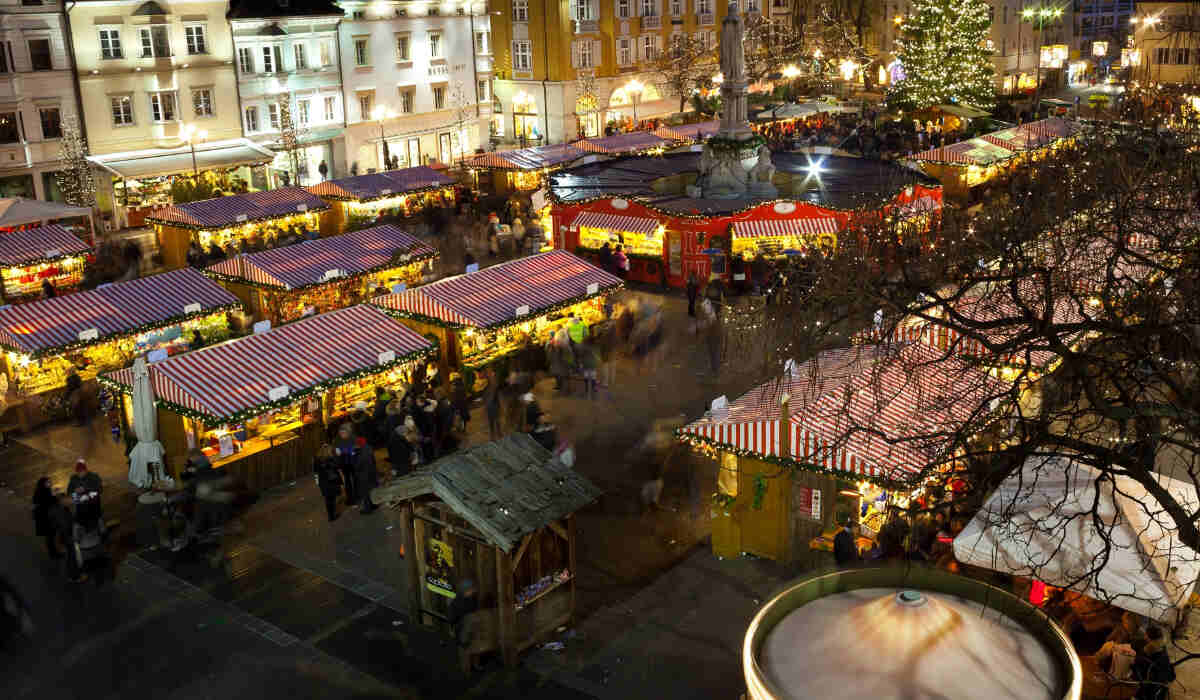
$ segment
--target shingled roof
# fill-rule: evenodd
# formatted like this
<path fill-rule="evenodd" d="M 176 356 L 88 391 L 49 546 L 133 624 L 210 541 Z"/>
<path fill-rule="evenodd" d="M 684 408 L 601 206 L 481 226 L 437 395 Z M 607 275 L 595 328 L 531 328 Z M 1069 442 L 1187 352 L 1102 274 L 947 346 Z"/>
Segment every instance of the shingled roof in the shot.
<path fill-rule="evenodd" d="M 507 552 L 512 552 L 524 536 L 572 513 L 596 500 L 602 494 L 595 484 L 565 465 L 525 433 L 514 433 L 502 439 L 473 447 L 450 455 L 376 490 L 375 500 L 406 500 L 432 494 L 442 501 L 479 531 L 489 543 Z"/>

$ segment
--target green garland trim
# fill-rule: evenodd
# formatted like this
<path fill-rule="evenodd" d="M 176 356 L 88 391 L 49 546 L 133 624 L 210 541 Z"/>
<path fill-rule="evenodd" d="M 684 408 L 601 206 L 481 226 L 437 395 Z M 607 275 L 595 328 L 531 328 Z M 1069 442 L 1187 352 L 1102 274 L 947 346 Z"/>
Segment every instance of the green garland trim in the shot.
<path fill-rule="evenodd" d="M 710 137 L 704 144 L 709 147 L 715 152 L 736 152 L 753 149 L 756 150 L 761 146 L 766 144 L 766 139 L 755 131 L 751 138 L 743 139 L 732 139 L 715 136 Z"/>
<path fill-rule="evenodd" d="M 314 288 L 358 279 L 384 270 L 400 268 L 438 258 L 441 254 L 434 252 L 412 257 L 407 261 L 397 265 L 390 261 L 381 265 L 370 268 L 354 274 L 323 282 L 315 282 L 293 288 L 273 284 L 257 282 L 249 279 L 204 269 L 200 271 L 212 280 L 237 284 L 259 289 L 283 292 L 300 292 Z"/>
<path fill-rule="evenodd" d="M 175 221 L 169 221 L 155 217 L 146 217 L 145 221 L 151 224 L 195 231 L 206 231 L 217 232 L 238 226 L 253 223 L 267 222 L 281 219 L 296 215 L 328 211 L 332 206 L 322 200 L 322 205 L 311 207 L 302 212 L 295 211 L 280 215 L 254 218 L 249 218 L 244 221 L 235 221 L 220 225 L 205 225 L 197 226 Z"/>
<path fill-rule="evenodd" d="M 353 371 L 292 392 L 282 399 L 264 402 L 223 416 L 219 416 L 199 411 L 156 397 L 155 404 L 172 412 L 208 425 L 240 422 L 274 409 L 283 408 L 309 396 L 370 376 L 383 373 L 396 366 L 417 360 L 429 356 L 438 349 L 435 342 L 432 347 L 412 352 L 387 363 Z M 116 381 L 105 373 L 96 376 L 99 383 L 116 391 L 127 394 L 132 394 L 132 387 Z"/>
<path fill-rule="evenodd" d="M 547 315 L 557 310 L 577 304 L 592 298 L 608 296 L 624 287 L 623 282 L 599 289 L 596 294 L 585 294 L 544 307 L 532 309 L 528 315 L 514 318 L 510 320 L 484 326 L 477 326 L 473 324 L 464 324 L 451 322 L 417 313 L 392 309 L 372 302 L 368 302 L 394 318 L 401 319 L 409 319 L 449 329 L 456 329 L 475 328 L 488 331 L 502 329 L 525 322 L 538 317 Z"/>
<path fill-rule="evenodd" d="M 6 263 L 1 266 L 5 269 L 22 268 L 42 264 L 60 261 L 71 258 L 82 258 L 85 267 L 89 264 L 86 258 L 89 255 L 94 254 L 94 250 L 91 246 L 84 249 L 84 250 L 61 254 L 53 257 L 38 257 L 14 263 Z"/>
<path fill-rule="evenodd" d="M 766 455 L 747 449 L 736 448 L 726 443 L 722 443 L 709 438 L 691 433 L 682 428 L 675 430 L 676 440 L 692 444 L 701 443 L 722 451 L 731 453 L 741 457 L 749 457 L 791 470 L 798 469 L 809 472 L 834 476 L 855 481 L 866 481 L 885 488 L 908 487 L 923 477 L 925 470 L 913 475 L 910 480 L 899 480 L 828 468 L 803 461 L 771 455 Z"/>
<path fill-rule="evenodd" d="M 132 328 L 86 341 L 76 341 L 62 345 L 38 350 L 31 352 L 24 349 L 0 342 L 0 348 L 36 359 L 52 356 L 56 356 L 95 345 L 101 345 L 137 336 L 150 331 L 159 330 L 196 318 L 243 309 L 242 302 L 237 302 L 206 309 L 196 313 L 182 314 Z"/>
<path fill-rule="evenodd" d="M 323 199 L 335 201 L 358 203 L 367 203 L 379 201 L 384 199 L 404 197 L 413 194 L 421 194 L 433 191 L 444 190 L 449 190 L 453 191 L 457 184 L 455 181 L 448 184 L 433 185 L 415 189 L 405 190 L 384 195 L 364 198 L 359 198 L 352 196 L 346 196 L 326 194 L 315 194 L 313 195 Z"/>

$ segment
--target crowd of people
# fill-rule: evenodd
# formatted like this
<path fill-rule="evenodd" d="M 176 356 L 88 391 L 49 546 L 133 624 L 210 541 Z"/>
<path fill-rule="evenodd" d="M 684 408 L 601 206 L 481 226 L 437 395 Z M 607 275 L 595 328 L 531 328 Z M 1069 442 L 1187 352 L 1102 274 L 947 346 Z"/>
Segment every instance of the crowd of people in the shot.
<path fill-rule="evenodd" d="M 306 240 L 316 240 L 319 236 L 319 232 L 300 223 L 288 225 L 265 225 L 260 229 L 236 241 L 231 241 L 223 247 L 214 239 L 206 249 L 193 237 L 185 257 L 190 267 L 201 268 L 234 257 L 241 253 L 251 253 L 290 245 Z"/>
<path fill-rule="evenodd" d="M 83 583 L 91 575 L 96 575 L 98 584 L 108 562 L 105 547 L 107 532 L 101 505 L 103 486 L 100 476 L 89 470 L 85 460 L 78 459 L 65 490 L 55 492 L 48 476 L 41 477 L 36 484 L 32 502 L 35 533 L 44 540 L 50 559 L 64 562 L 67 580 L 73 583 Z"/>
<path fill-rule="evenodd" d="M 870 158 L 894 159 L 957 142 L 966 136 L 962 131 L 931 120 L 907 120 L 878 122 L 876 113 L 869 109 L 861 114 L 823 114 L 807 117 L 775 121 L 754 126 L 774 150 L 796 150 L 819 147 L 829 147 Z"/>

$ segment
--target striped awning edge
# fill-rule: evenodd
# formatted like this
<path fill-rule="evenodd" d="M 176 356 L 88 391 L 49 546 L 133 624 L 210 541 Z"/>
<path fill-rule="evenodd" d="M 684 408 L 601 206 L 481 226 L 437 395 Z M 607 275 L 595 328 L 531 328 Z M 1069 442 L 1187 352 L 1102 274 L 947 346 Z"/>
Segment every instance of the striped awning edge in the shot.
<path fill-rule="evenodd" d="M 23 230 L 0 233 L 0 266 L 14 266 L 89 252 L 90 247 L 62 225 L 52 224 L 45 226 Z"/>
<path fill-rule="evenodd" d="M 653 234 L 659 227 L 659 221 L 651 218 L 612 214 L 600 212 L 585 211 L 579 214 L 575 219 L 572 225 L 573 229 L 590 228 L 622 232 L 645 234 Z"/>
<path fill-rule="evenodd" d="M 757 238 L 783 236 L 806 236 L 838 233 L 840 227 L 837 219 L 832 217 L 814 217 L 801 219 L 764 219 L 734 222 L 734 238 Z"/>

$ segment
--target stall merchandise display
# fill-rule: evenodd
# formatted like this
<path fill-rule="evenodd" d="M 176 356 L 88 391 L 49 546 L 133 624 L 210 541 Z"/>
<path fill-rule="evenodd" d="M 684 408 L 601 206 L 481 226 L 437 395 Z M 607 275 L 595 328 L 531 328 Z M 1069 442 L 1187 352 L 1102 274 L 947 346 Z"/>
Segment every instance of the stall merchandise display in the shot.
<path fill-rule="evenodd" d="M 48 281 L 59 291 L 72 291 L 81 283 L 86 265 L 91 255 L 91 248 L 68 228 L 58 223 L 20 230 L 0 232 L 0 273 L 2 277 L 4 302 L 11 303 L 41 297 L 43 293 L 43 284 Z"/>
<path fill-rule="evenodd" d="M 0 272 L 3 276 L 3 298 L 10 303 L 24 299 L 40 297 L 43 293 L 43 283 L 48 280 L 58 292 L 77 290 L 82 281 L 86 262 L 86 256 L 74 256 L 60 259 L 54 262 L 45 262 L 27 266 L 7 267 Z"/>
<path fill-rule="evenodd" d="M 516 609 L 520 610 L 552 590 L 570 581 L 572 577 L 571 573 L 567 568 L 557 573 L 544 576 L 537 581 L 527 586 L 520 591 L 516 593 Z"/>
<path fill-rule="evenodd" d="M 549 314 L 535 317 L 528 321 L 506 326 L 495 330 L 466 328 L 458 332 L 458 340 L 462 356 L 462 366 L 476 370 L 521 351 L 531 344 L 544 344 L 559 329 L 565 327 L 570 317 L 574 314 L 590 327 L 606 319 L 604 312 L 604 300 L 600 298 L 591 298 Z"/>

